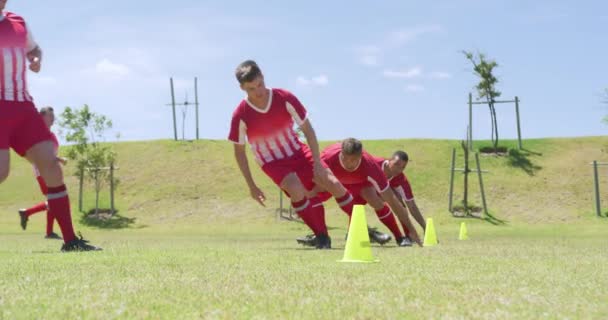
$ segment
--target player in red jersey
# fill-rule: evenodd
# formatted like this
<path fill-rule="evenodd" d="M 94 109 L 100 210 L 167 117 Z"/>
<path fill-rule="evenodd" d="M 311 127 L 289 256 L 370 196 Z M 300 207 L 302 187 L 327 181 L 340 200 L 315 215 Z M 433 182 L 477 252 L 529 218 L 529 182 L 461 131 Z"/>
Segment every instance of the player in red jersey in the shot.
<path fill-rule="evenodd" d="M 390 187 L 387 178 L 375 158 L 365 151 L 360 140 L 349 138 L 340 143 L 332 145 L 323 150 L 321 157 L 336 177 L 355 198 L 354 203 L 359 204 L 369 203 L 375 210 L 380 220 L 391 230 L 399 246 L 411 246 L 411 240 L 402 234 L 393 215 L 393 211 L 409 232 L 409 237 L 420 245 L 422 244 L 416 231 L 409 220 L 407 212 Z M 323 200 L 327 199 L 327 192 L 321 192 L 319 197 Z M 305 244 L 304 238 L 300 238 L 298 242 Z M 322 191 L 319 187 L 314 191 Z"/>
<path fill-rule="evenodd" d="M 27 67 L 34 72 L 39 72 L 41 67 L 42 51 L 35 42 L 23 18 L 15 14 L 4 11 L 7 0 L 0 0 L 0 157 L 0 183 L 8 178 L 10 165 L 9 147 L 21 156 L 26 158 L 38 168 L 47 186 L 47 198 L 49 210 L 56 219 L 62 232 L 64 241 L 61 251 L 89 251 L 101 249 L 91 245 L 84 239 L 76 237 L 72 224 L 69 199 L 63 179 L 63 172 L 55 156 L 51 133 L 40 116 L 27 89 L 26 78 Z"/>
<path fill-rule="evenodd" d="M 27 224 L 30 216 L 43 211 L 47 211 L 46 239 L 63 239 L 53 231 L 54 217 L 48 209 L 48 203 L 45 201 L 26 209 L 20 209 L 19 211 L 21 226 L 24 231 L 27 227 Z M 45 107 L 40 110 L 40 113 L 46 125 L 50 130 L 53 125 L 55 119 L 53 107 Z M 47 186 L 40 174 L 39 170 L 33 165 L 34 172 L 41 191 L 45 197 L 47 194 Z M 64 165 L 68 162 L 65 158 L 58 157 L 59 142 L 55 134 L 51 132 L 53 141 L 56 160 Z"/>
<path fill-rule="evenodd" d="M 387 159 L 376 157 L 376 161 L 381 167 L 393 191 L 403 205 L 405 205 L 411 214 L 421 227 L 426 231 L 426 223 L 422 214 L 415 201 L 411 185 L 407 177 L 404 172 L 409 162 L 409 156 L 405 151 L 399 150 L 394 152 L 391 158 Z M 408 233 L 405 225 L 403 225 L 404 230 Z"/>
<path fill-rule="evenodd" d="M 241 89 L 248 95 L 237 107 L 233 114 L 228 139 L 234 143 L 235 158 L 248 186 L 251 197 L 263 206 L 266 198 L 263 191 L 258 188 L 251 174 L 244 144 L 249 143 L 256 162 L 260 165 L 264 173 L 291 198 L 292 206 L 302 219 L 316 235 L 314 245 L 319 249 L 331 249 L 331 240 L 328 235 L 323 204 L 316 195 L 309 195 L 316 185 L 320 185 L 334 196 L 340 207 L 349 214 L 352 212 L 353 198 L 326 167 L 321 160 L 316 135 L 305 108 L 297 98 L 289 91 L 282 89 L 267 88 L 264 82 L 264 77 L 260 68 L 253 60 L 246 60 L 237 67 L 235 74 Z M 304 134 L 308 144 L 302 143 L 293 129 L 295 125 L 299 126 Z"/>

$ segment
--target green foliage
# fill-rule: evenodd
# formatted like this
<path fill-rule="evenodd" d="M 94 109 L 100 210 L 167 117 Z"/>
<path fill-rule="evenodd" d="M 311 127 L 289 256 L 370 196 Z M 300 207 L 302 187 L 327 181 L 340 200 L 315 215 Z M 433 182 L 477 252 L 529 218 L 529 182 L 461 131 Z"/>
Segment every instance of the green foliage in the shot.
<path fill-rule="evenodd" d="M 494 105 L 496 98 L 501 97 L 501 92 L 496 89 L 496 85 L 498 81 L 494 74 L 494 69 L 498 67 L 497 61 L 487 59 L 485 55 L 481 53 L 475 54 L 471 52 L 462 51 L 468 61 L 469 60 L 473 65 L 473 73 L 478 76 L 480 81 L 476 86 L 478 97 L 478 99 L 485 99 L 487 102 L 491 113 L 492 129 L 492 140 L 495 150 L 498 146 L 498 142 L 499 138 L 498 133 L 498 129 L 495 106 Z"/>
<path fill-rule="evenodd" d="M 66 107 L 60 117 L 59 125 L 62 129 L 61 131 L 66 141 L 72 145 L 67 152 L 68 158 L 76 162 L 76 168 L 75 175 L 79 176 L 82 171 L 85 178 L 94 182 L 96 192 L 98 193 L 105 183 L 110 183 L 110 174 L 109 170 L 102 170 L 99 168 L 106 168 L 115 163 L 116 158 L 116 154 L 111 146 L 107 144 L 102 144 L 106 131 L 112 128 L 112 121 L 103 115 L 97 114 L 91 111 L 88 105 L 85 104 L 81 109 Z"/>

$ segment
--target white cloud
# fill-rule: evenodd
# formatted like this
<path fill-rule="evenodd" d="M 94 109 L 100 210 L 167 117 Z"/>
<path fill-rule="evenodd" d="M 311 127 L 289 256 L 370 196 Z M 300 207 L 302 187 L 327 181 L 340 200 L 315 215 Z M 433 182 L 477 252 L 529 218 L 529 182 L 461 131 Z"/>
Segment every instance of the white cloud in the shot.
<path fill-rule="evenodd" d="M 417 84 L 409 84 L 411 85 L 406 85 L 405 90 L 408 92 L 421 92 L 425 90 L 426 89 L 422 86 Z"/>
<path fill-rule="evenodd" d="M 387 41 L 390 46 L 401 46 L 412 41 L 421 36 L 425 34 L 434 33 L 442 31 L 442 27 L 438 25 L 430 25 L 428 26 L 422 26 L 404 29 L 394 31 L 390 33 Z"/>
<path fill-rule="evenodd" d="M 428 77 L 432 79 L 438 79 L 440 80 L 449 79 L 453 76 L 449 73 L 445 72 L 431 72 Z"/>
<path fill-rule="evenodd" d="M 313 78 L 308 78 L 304 76 L 298 76 L 296 80 L 296 83 L 301 86 L 313 86 L 318 87 L 327 86 L 329 82 L 328 76 L 324 74 L 320 74 L 320 75 L 312 77 Z"/>
<path fill-rule="evenodd" d="M 400 71 L 388 69 L 384 70 L 383 75 L 387 78 L 399 78 L 408 79 L 417 77 L 421 75 L 422 75 L 422 68 L 418 67 L 415 67 L 408 70 L 404 70 Z"/>
<path fill-rule="evenodd" d="M 444 29 L 439 25 L 429 25 L 425 26 L 419 26 L 410 28 L 406 28 L 390 32 L 382 38 L 378 40 L 376 44 L 358 47 L 354 49 L 357 62 L 363 65 L 370 66 L 376 66 L 380 65 L 380 58 L 388 51 L 397 49 L 409 43 L 426 34 L 441 32 Z"/>
<path fill-rule="evenodd" d="M 96 64 L 95 68 L 95 72 L 99 74 L 113 76 L 122 77 L 127 75 L 130 73 L 130 69 L 126 65 L 115 63 L 111 61 L 106 58 L 104 58 Z"/>

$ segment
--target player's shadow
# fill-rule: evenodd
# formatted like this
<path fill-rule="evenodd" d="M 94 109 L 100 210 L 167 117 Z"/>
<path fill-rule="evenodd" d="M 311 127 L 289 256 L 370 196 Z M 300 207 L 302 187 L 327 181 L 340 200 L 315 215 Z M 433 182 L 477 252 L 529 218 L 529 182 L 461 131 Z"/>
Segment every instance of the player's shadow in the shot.
<path fill-rule="evenodd" d="M 146 226 L 140 225 L 135 226 L 136 218 L 125 217 L 120 215 L 118 210 L 111 214 L 106 211 L 100 211 L 101 213 L 96 214 L 94 208 L 87 213 L 83 214 L 80 219 L 80 223 L 87 226 L 96 228 L 105 229 L 121 229 L 137 227 L 138 228 L 142 228 Z"/>
<path fill-rule="evenodd" d="M 535 152 L 525 149 L 519 150 L 515 149 L 511 149 L 508 153 L 508 164 L 512 167 L 521 169 L 525 172 L 530 176 L 534 176 L 538 171 L 543 167 L 533 163 L 530 157 L 535 156 L 537 157 L 542 156 L 542 153 Z"/>

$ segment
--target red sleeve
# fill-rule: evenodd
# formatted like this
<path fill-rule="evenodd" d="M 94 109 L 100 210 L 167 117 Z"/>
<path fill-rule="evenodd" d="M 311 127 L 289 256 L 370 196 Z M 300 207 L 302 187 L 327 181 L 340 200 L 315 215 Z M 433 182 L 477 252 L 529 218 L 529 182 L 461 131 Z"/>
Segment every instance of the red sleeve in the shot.
<path fill-rule="evenodd" d="M 238 144 L 245 144 L 246 132 L 246 126 L 241 116 L 241 111 L 240 113 L 241 108 L 240 107 L 235 110 L 233 114 L 231 122 L 230 130 L 228 138 L 231 141 Z"/>
<path fill-rule="evenodd" d="M 374 186 L 379 193 L 386 191 L 389 187 L 388 181 L 381 168 L 377 163 L 375 163 L 373 159 L 364 155 L 363 161 L 366 161 L 367 171 L 368 176 L 367 178 L 370 183 Z"/>
<path fill-rule="evenodd" d="M 279 90 L 281 94 L 286 101 L 286 108 L 294 120 L 297 125 L 300 126 L 304 123 L 307 118 L 307 110 L 297 98 L 297 97 L 290 92 L 286 90 Z"/>
<path fill-rule="evenodd" d="M 409 201 L 414 199 L 414 197 L 411 186 L 407 177 L 402 173 L 398 175 L 391 179 L 390 184 L 391 187 L 405 199 L 403 200 Z"/>

